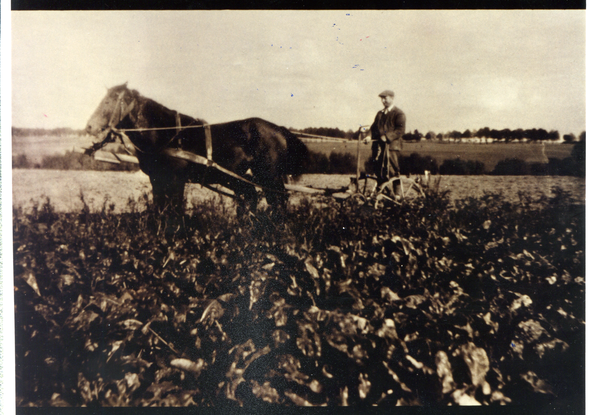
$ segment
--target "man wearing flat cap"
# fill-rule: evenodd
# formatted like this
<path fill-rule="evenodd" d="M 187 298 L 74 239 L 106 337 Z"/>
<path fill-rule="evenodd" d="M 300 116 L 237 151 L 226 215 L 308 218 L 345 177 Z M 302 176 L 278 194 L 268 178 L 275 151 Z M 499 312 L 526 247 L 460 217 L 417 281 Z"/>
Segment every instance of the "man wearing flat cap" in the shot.
<path fill-rule="evenodd" d="M 406 122 L 406 117 L 403 111 L 393 105 L 394 97 L 394 91 L 386 90 L 379 94 L 384 107 L 383 110 L 379 111 L 371 128 L 372 148 L 372 159 L 378 179 L 378 184 L 380 185 L 392 178 L 400 175 L 400 168 L 399 164 L 400 154 L 402 147 L 402 138 L 405 132 Z M 394 182 L 394 192 L 397 197 L 400 193 L 400 182 Z"/>

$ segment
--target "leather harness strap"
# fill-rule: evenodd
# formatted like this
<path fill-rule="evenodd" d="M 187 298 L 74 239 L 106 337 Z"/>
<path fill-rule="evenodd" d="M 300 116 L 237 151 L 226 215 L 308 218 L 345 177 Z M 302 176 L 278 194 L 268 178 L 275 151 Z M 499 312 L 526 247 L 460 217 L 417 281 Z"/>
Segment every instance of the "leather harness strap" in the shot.
<path fill-rule="evenodd" d="M 204 124 L 205 136 L 205 143 L 206 147 L 207 159 L 209 163 L 209 165 L 213 165 L 212 154 L 212 138 L 211 134 L 210 125 L 206 124 L 205 126 Z"/>
<path fill-rule="evenodd" d="M 132 100 L 130 104 L 126 108 L 124 107 L 125 103 L 123 99 L 126 91 L 124 89 L 119 95 L 114 109 L 110 120 L 108 126 L 112 129 L 114 129 L 118 123 L 124 119 L 133 109 L 135 104 L 135 100 Z"/>
<path fill-rule="evenodd" d="M 222 172 L 238 180 L 259 188 L 266 191 L 283 194 L 287 193 L 279 190 L 272 189 L 261 186 L 214 163 L 212 156 L 213 149 L 212 146 L 212 138 L 210 124 L 205 124 L 201 126 L 205 132 L 206 158 L 190 152 L 179 149 L 169 148 L 163 150 L 168 155 L 188 160 L 197 163 L 206 165 L 208 167 L 213 167 Z M 137 152 L 142 152 L 129 138 L 125 132 L 127 131 L 158 130 L 162 128 L 136 129 L 115 129 L 116 125 L 121 121 L 132 111 L 135 104 L 135 99 L 124 109 L 124 99 L 125 90 L 119 94 L 113 113 L 109 122 L 109 126 L 108 131 L 113 133 L 119 136 L 127 152 L 131 155 L 137 157 Z M 182 130 L 180 114 L 176 111 L 176 126 L 177 134 Z M 215 188 L 210 187 L 212 191 Z M 111 134 L 107 134 L 107 138 Z"/>
<path fill-rule="evenodd" d="M 251 185 L 259 188 L 266 191 L 283 194 L 286 194 L 286 192 L 278 190 L 265 187 L 257 184 L 231 171 L 224 168 L 210 160 L 197 154 L 185 151 L 172 148 L 168 148 L 164 150 L 165 155 L 166 154 L 173 157 L 191 161 L 202 165 L 211 166 L 220 171 L 238 180 Z"/>

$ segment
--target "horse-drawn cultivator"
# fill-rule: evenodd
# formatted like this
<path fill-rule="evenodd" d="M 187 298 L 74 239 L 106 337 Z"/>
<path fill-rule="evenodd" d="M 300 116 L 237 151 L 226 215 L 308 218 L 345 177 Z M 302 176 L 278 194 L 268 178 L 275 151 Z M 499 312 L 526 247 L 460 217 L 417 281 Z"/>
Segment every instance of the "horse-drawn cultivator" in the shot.
<path fill-rule="evenodd" d="M 289 177 L 303 173 L 301 166 L 308 160 L 308 150 L 303 142 L 287 129 L 257 118 L 212 125 L 200 120 L 173 111 L 128 89 L 125 84 L 111 89 L 88 123 L 86 131 L 101 139 L 84 152 L 101 161 L 116 163 L 136 163 L 149 176 L 153 189 L 154 199 L 159 205 L 168 203 L 181 206 L 185 183 L 194 182 L 221 194 L 235 198 L 255 208 L 258 198 L 257 190 L 262 192 L 271 205 L 280 205 L 287 200 L 288 192 L 329 195 L 339 200 L 353 200 L 359 203 L 367 203 L 377 207 L 384 203 L 399 204 L 406 200 L 425 196 L 424 188 L 429 184 L 429 174 L 414 179 L 396 177 L 384 183 L 377 183 L 377 178 L 359 171 L 360 154 L 357 150 L 357 175 L 350 179 L 349 185 L 338 189 L 309 187 L 290 183 Z M 107 143 L 119 141 L 124 151 L 100 151 Z M 400 181 L 400 194 L 394 194 L 395 181 Z"/>

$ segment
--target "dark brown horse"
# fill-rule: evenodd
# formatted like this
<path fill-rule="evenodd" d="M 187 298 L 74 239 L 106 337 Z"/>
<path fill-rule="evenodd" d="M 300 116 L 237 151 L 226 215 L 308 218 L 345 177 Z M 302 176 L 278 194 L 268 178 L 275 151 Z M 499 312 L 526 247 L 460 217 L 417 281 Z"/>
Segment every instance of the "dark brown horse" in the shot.
<path fill-rule="evenodd" d="M 136 90 L 129 90 L 126 84 L 110 88 L 86 126 L 86 132 L 102 140 L 94 145 L 94 151 L 120 135 L 138 159 L 141 170 L 149 176 L 152 186 L 154 203 L 160 209 L 169 206 L 181 212 L 184 207 L 184 191 L 187 181 L 206 185 L 219 184 L 231 189 L 243 201 L 243 205 L 255 210 L 259 198 L 254 186 L 225 173 L 221 170 L 192 162 L 166 154 L 176 149 L 211 159 L 220 166 L 265 188 L 265 196 L 268 203 L 275 207 L 283 207 L 287 199 L 284 182 L 287 175 L 297 176 L 303 173 L 308 157 L 308 151 L 304 143 L 287 129 L 258 118 L 253 118 L 207 126 L 205 121 L 181 114 L 139 94 Z"/>

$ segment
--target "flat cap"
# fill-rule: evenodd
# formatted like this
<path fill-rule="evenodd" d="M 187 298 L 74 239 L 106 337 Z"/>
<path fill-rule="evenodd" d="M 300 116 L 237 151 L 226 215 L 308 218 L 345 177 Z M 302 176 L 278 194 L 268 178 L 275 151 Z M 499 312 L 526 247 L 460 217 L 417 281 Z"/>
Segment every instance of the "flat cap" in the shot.
<path fill-rule="evenodd" d="M 390 96 L 393 98 L 395 96 L 393 91 L 389 90 L 385 90 L 379 94 L 379 97 L 383 97 Z"/>

